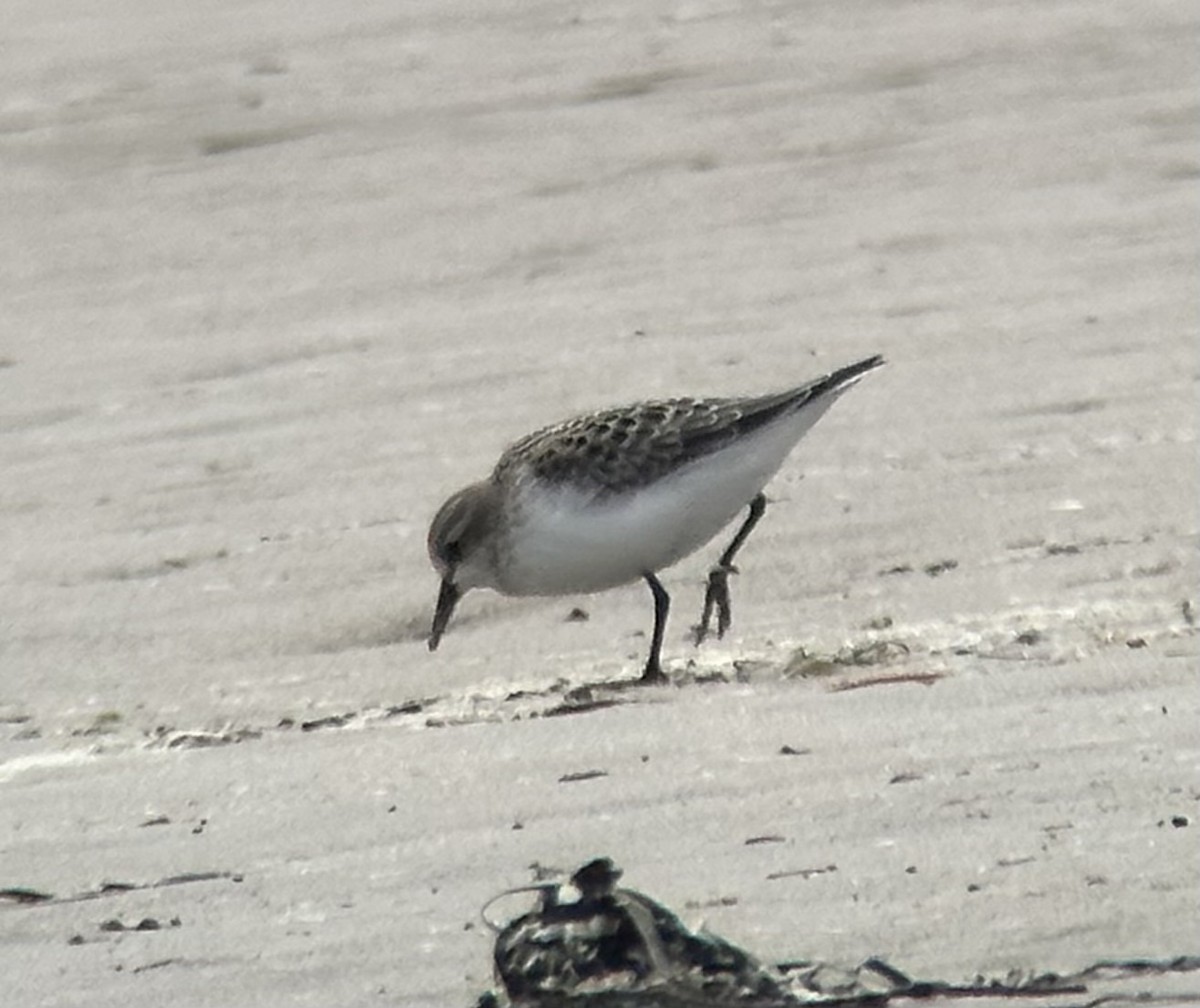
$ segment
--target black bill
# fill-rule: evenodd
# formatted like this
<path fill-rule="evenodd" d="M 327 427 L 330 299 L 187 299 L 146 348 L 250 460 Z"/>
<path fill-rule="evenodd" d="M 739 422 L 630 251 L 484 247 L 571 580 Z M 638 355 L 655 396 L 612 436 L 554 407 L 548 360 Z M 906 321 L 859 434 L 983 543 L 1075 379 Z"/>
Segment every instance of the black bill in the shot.
<path fill-rule="evenodd" d="M 436 604 L 432 626 L 428 641 L 428 647 L 430 651 L 436 650 L 444 633 L 450 618 L 461 596 L 459 588 L 447 578 L 442 581 Z"/>

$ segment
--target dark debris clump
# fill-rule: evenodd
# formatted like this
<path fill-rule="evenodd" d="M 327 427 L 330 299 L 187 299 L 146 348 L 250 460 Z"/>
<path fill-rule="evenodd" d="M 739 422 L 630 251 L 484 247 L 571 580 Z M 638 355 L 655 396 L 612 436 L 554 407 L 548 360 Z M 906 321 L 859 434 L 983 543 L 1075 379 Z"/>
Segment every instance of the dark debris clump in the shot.
<path fill-rule="evenodd" d="M 821 962 L 797 961 L 770 967 L 716 934 L 691 932 L 672 912 L 638 891 L 617 887 L 622 873 L 610 859 L 601 857 L 583 865 L 563 884 L 546 881 L 500 894 L 484 906 L 483 919 L 496 933 L 493 953 L 496 988 L 481 995 L 473 1008 L 795 1008 L 799 1006 L 830 1008 L 886 1008 L 891 1004 L 981 998 L 990 1004 L 1010 999 L 1026 1008 L 1065 1008 L 1078 1003 L 1078 996 L 1126 980 L 1184 972 L 1200 972 L 1200 958 L 1187 956 L 1160 960 L 1107 961 L 1069 976 L 1034 971 L 997 978 L 978 977 L 967 983 L 915 979 L 876 956 L 849 970 Z M 501 898 L 524 892 L 537 893 L 536 906 L 503 924 L 491 921 L 486 911 Z M 1111 996 L 1097 996 L 1091 1003 L 1109 1000 Z"/>
<path fill-rule="evenodd" d="M 576 870 L 567 886 L 547 883 L 528 888 L 540 894 L 534 909 L 496 928 L 494 966 L 499 989 L 481 996 L 475 1008 L 564 1008 L 584 1005 L 599 1008 L 687 1008 L 734 1004 L 742 1008 L 785 1008 L 803 1003 L 788 992 L 788 982 L 780 971 L 763 965 L 745 951 L 713 934 L 690 932 L 672 912 L 638 891 L 616 887 L 622 872 L 607 858 L 598 858 Z"/>

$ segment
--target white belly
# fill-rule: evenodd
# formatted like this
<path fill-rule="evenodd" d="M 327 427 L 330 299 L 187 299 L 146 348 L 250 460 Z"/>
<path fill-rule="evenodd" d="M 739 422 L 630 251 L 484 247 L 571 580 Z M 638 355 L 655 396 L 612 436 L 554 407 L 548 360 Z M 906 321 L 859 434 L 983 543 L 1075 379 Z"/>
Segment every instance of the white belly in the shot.
<path fill-rule="evenodd" d="M 553 595 L 595 592 L 625 584 L 674 564 L 711 540 L 764 488 L 800 437 L 823 411 L 791 416 L 687 467 L 649 487 L 599 500 L 564 486 L 551 489 L 530 485 L 524 488 L 517 522 L 507 540 L 507 561 L 498 572 L 501 592 L 513 595 Z"/>

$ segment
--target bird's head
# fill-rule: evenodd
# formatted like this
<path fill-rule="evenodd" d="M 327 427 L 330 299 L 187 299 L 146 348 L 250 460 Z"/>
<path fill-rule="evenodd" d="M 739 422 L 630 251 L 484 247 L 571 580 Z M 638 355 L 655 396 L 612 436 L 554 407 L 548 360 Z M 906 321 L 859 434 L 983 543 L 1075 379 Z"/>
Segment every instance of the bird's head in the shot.
<path fill-rule="evenodd" d="M 490 584 L 493 579 L 493 564 L 490 543 L 498 516 L 496 487 L 489 481 L 469 485 L 451 496 L 438 511 L 431 524 L 427 541 L 428 551 L 432 564 L 442 579 L 428 644 L 431 651 L 436 649 L 458 601 L 467 590 Z"/>

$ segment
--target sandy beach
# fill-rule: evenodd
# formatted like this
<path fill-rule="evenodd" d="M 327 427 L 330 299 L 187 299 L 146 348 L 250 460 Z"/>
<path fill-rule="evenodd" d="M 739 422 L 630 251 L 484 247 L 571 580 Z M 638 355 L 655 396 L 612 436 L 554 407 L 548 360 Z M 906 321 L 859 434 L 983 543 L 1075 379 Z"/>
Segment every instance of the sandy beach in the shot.
<path fill-rule="evenodd" d="M 481 905 L 497 892 L 610 855 L 630 884 L 771 962 L 801 959 L 851 965 L 875 955 L 926 979 L 1082 971 L 1099 964 L 1199 955 L 1200 806 L 1196 250 L 1200 17 L 1190 4 L 662 4 L 358 4 L 351 8 L 129 0 L 113 8 L 11 2 L 0 76 L 0 290 L 5 308 L 0 360 L 0 1000 L 25 1007 L 139 1005 L 467 1005 L 493 982 Z M 675 604 L 663 654 L 673 687 L 612 690 L 644 661 L 652 607 L 642 584 L 592 596 L 525 601 L 472 592 L 436 654 L 424 647 L 438 581 L 425 554 L 428 521 L 449 492 L 486 474 L 503 447 L 530 430 L 586 410 L 657 396 L 743 394 L 791 386 L 875 352 L 888 358 L 805 438 L 768 489 L 768 513 L 738 559 L 732 632 L 697 649 L 685 638 L 722 539 L 662 575 Z M 1089 995 L 1200 1004 L 1200 972 L 1183 967 L 1089 982 Z"/>

